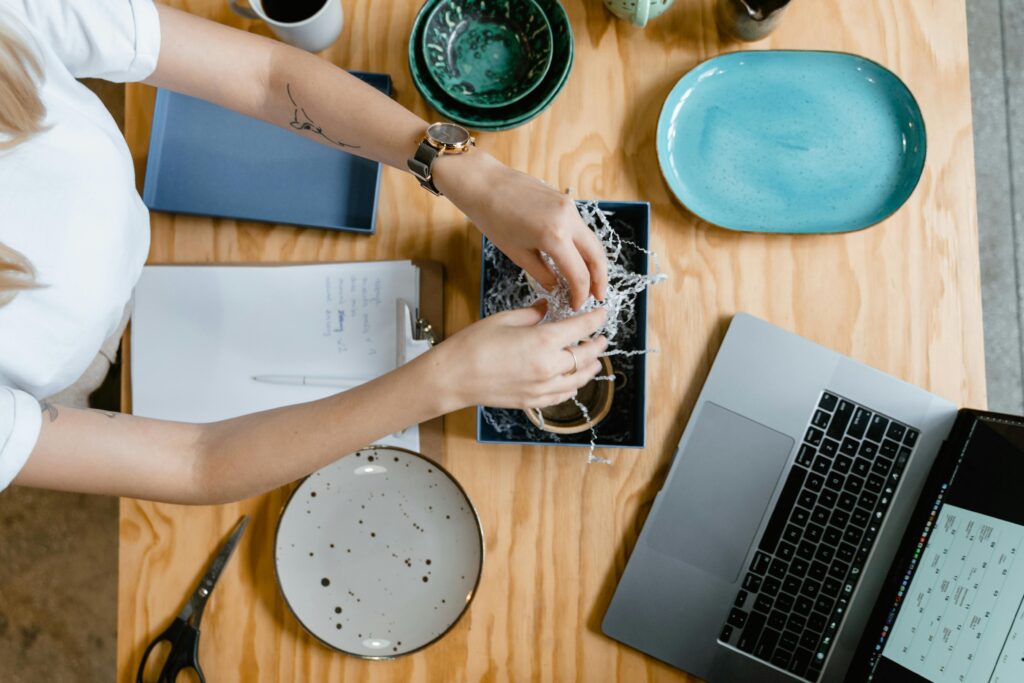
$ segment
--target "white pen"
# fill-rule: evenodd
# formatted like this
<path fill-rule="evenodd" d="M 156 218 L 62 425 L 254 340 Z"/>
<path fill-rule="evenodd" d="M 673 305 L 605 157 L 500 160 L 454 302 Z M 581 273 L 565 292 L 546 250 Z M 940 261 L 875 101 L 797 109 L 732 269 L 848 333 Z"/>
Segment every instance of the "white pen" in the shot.
<path fill-rule="evenodd" d="M 354 387 L 371 380 L 373 378 L 362 378 L 318 376 L 284 375 L 256 375 L 251 378 L 255 381 L 265 383 L 283 385 L 301 385 L 323 387 Z"/>

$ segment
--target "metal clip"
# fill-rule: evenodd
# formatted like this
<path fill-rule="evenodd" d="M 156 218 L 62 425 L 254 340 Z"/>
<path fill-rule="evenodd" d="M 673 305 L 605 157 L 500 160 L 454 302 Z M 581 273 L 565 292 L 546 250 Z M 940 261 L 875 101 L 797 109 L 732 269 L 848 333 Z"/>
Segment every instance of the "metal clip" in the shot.
<path fill-rule="evenodd" d="M 415 326 L 415 339 L 420 340 L 425 340 L 432 346 L 436 344 L 436 338 L 431 324 L 427 321 L 421 318 L 417 318 Z"/>

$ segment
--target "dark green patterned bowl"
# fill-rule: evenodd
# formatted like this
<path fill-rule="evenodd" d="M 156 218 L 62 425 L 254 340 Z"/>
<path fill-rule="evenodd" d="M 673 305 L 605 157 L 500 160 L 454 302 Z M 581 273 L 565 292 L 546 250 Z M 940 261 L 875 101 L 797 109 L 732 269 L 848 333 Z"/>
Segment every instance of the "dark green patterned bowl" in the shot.
<path fill-rule="evenodd" d="M 553 42 L 551 29 L 547 18 L 534 0 L 440 0 L 428 16 L 422 35 L 422 48 L 428 71 L 443 91 L 459 102 L 479 108 L 501 107 L 522 99 L 542 81 L 551 63 Z"/>
<path fill-rule="evenodd" d="M 422 38 L 427 18 L 441 0 L 426 0 L 415 20 L 409 40 L 409 65 L 414 85 L 431 106 L 444 117 L 478 131 L 498 131 L 510 129 L 525 124 L 545 111 L 557 97 L 568 80 L 574 57 L 574 43 L 572 30 L 567 14 L 558 0 L 535 0 L 548 19 L 553 37 L 553 46 L 551 66 L 539 85 L 517 102 L 499 108 L 479 108 L 457 101 L 445 92 L 430 76 L 421 48 Z"/>

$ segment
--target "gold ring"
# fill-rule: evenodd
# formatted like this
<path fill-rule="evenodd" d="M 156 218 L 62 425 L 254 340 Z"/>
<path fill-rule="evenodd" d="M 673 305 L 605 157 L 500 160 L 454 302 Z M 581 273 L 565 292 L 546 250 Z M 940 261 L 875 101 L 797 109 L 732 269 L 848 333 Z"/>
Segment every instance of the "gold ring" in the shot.
<path fill-rule="evenodd" d="M 577 358 L 571 349 L 565 348 L 572 358 L 574 366 L 572 370 L 565 373 L 563 373 L 567 376 L 575 375 L 578 370 L 578 362 Z"/>

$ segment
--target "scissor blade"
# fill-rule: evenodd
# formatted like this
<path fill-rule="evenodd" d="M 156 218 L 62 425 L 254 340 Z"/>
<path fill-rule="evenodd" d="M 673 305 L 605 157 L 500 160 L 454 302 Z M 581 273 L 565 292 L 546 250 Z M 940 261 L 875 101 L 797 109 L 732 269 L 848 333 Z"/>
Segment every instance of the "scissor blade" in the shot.
<path fill-rule="evenodd" d="M 222 572 L 234 551 L 249 522 L 248 516 L 244 515 L 239 521 L 229 536 L 221 546 L 217 554 L 211 562 L 207 571 L 204 575 L 192 597 L 193 617 L 192 616 L 193 625 L 198 628 L 203 609 Z"/>

